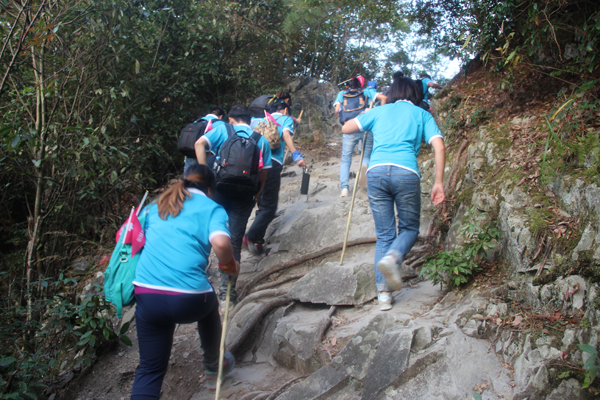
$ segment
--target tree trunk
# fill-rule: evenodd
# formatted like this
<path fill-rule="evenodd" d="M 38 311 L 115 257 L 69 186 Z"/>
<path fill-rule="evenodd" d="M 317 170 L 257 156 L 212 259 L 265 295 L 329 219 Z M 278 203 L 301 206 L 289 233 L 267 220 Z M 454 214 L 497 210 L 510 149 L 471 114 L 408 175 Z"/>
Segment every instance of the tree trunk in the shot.
<path fill-rule="evenodd" d="M 46 150 L 46 108 L 44 93 L 44 46 L 42 45 L 38 53 L 35 48 L 32 48 L 32 63 L 36 87 L 36 105 L 35 124 L 36 132 L 39 138 L 39 147 L 33 151 L 35 159 L 34 165 L 35 171 L 35 181 L 36 193 L 34 203 L 33 214 L 28 218 L 29 222 L 29 227 L 28 231 L 29 235 L 26 257 L 26 266 L 27 270 L 26 275 L 27 299 L 27 321 L 31 320 L 32 314 L 33 302 L 32 271 L 37 268 L 37 261 L 35 256 L 37 244 L 41 235 L 41 226 L 43 222 L 42 211 L 42 198 L 44 189 L 43 178 L 43 160 Z"/>
<path fill-rule="evenodd" d="M 341 63 L 343 59 L 345 51 L 348 38 L 349 31 L 349 27 L 345 27 L 338 59 L 334 62 L 332 70 L 331 78 L 331 82 L 335 85 L 338 80 L 339 71 Z"/>

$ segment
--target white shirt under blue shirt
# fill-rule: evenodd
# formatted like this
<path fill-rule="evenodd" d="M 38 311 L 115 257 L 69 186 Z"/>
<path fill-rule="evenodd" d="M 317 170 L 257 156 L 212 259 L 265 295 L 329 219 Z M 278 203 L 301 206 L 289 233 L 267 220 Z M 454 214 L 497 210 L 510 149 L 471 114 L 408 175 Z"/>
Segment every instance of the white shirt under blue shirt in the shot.
<path fill-rule="evenodd" d="M 368 170 L 380 165 L 392 165 L 409 170 L 421 177 L 418 167 L 417 159 L 421 142 L 424 141 L 431 145 L 431 141 L 437 137 L 444 138 L 434 119 L 430 113 L 406 100 L 398 100 L 397 102 L 377 107 L 364 114 L 358 116 L 355 120 L 360 131 L 371 131 L 373 135 L 373 148 L 369 164 Z"/>

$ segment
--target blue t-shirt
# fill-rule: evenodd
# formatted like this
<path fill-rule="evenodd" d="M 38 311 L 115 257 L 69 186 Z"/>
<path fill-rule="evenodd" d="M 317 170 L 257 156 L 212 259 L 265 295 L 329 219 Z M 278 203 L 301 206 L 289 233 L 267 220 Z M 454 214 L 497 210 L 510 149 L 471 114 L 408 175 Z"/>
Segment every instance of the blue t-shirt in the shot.
<path fill-rule="evenodd" d="M 367 130 L 373 132 L 373 148 L 369 165 L 369 169 L 379 165 L 392 165 L 407 169 L 416 173 L 420 177 L 417 161 L 421 140 L 431 144 L 432 139 L 436 137 L 443 137 L 435 121 L 429 112 L 406 101 L 398 101 L 391 104 L 384 105 L 359 116 L 355 119 L 360 130 L 363 131 Z"/>
<path fill-rule="evenodd" d="M 214 237 L 220 235 L 229 236 L 229 228 L 228 217 L 223 207 L 207 197 L 200 190 L 189 188 L 190 196 L 184 201 L 182 211 L 175 217 L 168 216 L 166 221 L 159 217 L 157 204 L 153 203 L 147 206 L 142 212 L 149 211 L 146 220 L 145 233 L 146 241 L 137 265 L 134 285 L 147 288 L 185 293 L 204 293 L 213 291 L 206 275 L 207 262 L 212 247 L 209 241 Z"/>
<path fill-rule="evenodd" d="M 294 122 L 292 118 L 288 116 L 284 115 L 280 113 L 271 114 L 280 125 L 278 128 L 280 139 L 280 147 L 275 150 L 271 149 L 271 159 L 283 166 L 283 160 L 285 153 L 285 142 L 282 137 L 283 135 L 283 131 L 287 129 L 292 137 L 294 133 Z M 266 122 L 265 118 L 253 118 L 250 126 L 253 130 L 257 127 L 260 122 Z"/>
<path fill-rule="evenodd" d="M 367 108 L 370 106 L 371 102 L 375 101 L 376 100 L 377 90 L 373 88 L 365 88 L 363 92 L 367 100 Z"/>
<path fill-rule="evenodd" d="M 423 100 L 427 102 L 429 97 L 429 93 L 428 89 L 429 89 L 428 83 L 432 81 L 431 80 L 427 78 L 423 78 L 422 80 L 423 92 L 424 96 Z"/>
<path fill-rule="evenodd" d="M 334 103 L 334 106 L 339 103 L 341 104 L 343 100 L 343 96 L 345 92 L 345 90 L 341 90 L 336 97 L 336 99 Z"/>
<path fill-rule="evenodd" d="M 225 125 L 219 124 L 217 127 L 208 132 L 202 137 L 206 139 L 209 149 L 217 154 L 220 150 L 221 147 L 228 137 L 227 129 Z M 262 151 L 263 161 L 263 169 L 267 169 L 272 167 L 271 157 L 272 157 L 270 146 L 267 140 L 262 135 L 257 144 Z M 243 124 L 232 125 L 239 136 L 248 138 L 252 136 L 253 130 L 249 125 Z"/>
<path fill-rule="evenodd" d="M 223 124 L 224 126 L 225 122 L 221 120 L 216 116 L 213 114 L 209 114 L 202 118 L 203 119 L 208 120 L 212 120 L 213 126 L 212 124 L 212 129 L 214 129 L 218 126 L 222 124 Z M 216 154 L 214 152 L 210 151 L 210 153 Z"/>

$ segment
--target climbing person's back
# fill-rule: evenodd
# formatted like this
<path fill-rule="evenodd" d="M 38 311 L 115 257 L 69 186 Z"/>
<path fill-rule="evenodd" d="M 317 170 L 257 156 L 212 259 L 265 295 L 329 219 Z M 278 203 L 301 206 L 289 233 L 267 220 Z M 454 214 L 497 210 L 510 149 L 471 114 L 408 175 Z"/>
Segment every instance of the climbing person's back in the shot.
<path fill-rule="evenodd" d="M 131 399 L 159 399 L 162 383 L 166 373 L 176 324 L 197 322 L 207 379 L 206 387 L 216 388 L 219 360 L 219 348 L 221 336 L 221 324 L 218 309 L 218 299 L 206 276 L 207 261 L 212 248 L 217 258 L 221 272 L 236 277 L 239 272 L 239 264 L 235 261 L 229 235 L 228 217 L 224 209 L 210 198 L 214 193 L 215 176 L 206 165 L 195 164 L 189 167 L 183 178 L 165 191 L 156 202 L 146 207 L 149 211 L 146 221 L 145 245 L 138 263 L 134 283 L 137 306 L 135 311 L 140 360 L 132 388 Z M 232 353 L 224 353 L 224 373 L 228 372 L 236 365 Z"/>

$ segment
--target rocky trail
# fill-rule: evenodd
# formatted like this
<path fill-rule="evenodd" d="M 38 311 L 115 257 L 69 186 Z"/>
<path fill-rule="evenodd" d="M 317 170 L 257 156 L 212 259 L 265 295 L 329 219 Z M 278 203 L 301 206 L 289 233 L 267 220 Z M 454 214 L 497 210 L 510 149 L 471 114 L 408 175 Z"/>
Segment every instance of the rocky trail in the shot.
<path fill-rule="evenodd" d="M 375 230 L 365 188 L 357 189 L 348 246 L 343 265 L 339 263 L 351 197 L 339 198 L 339 174 L 341 143 L 340 134 L 321 135 L 308 153 L 312 169 L 308 196 L 300 194 L 302 172 L 297 166 L 287 166 L 283 173 L 278 215 L 267 231 L 269 254 L 261 259 L 243 251 L 238 291 L 244 300 L 231 312 L 226 344 L 236 357 L 236 367 L 223 383 L 223 399 L 270 400 L 483 399 L 593 399 L 595 392 L 582 388 L 582 363 L 591 357 L 577 348 L 578 342 L 598 346 L 600 312 L 596 308 L 597 282 L 571 271 L 555 280 L 536 282 L 535 275 L 566 258 L 540 243 L 533 233 L 530 209 L 537 207 L 528 190 L 506 177 L 511 168 L 504 167 L 524 145 L 518 137 L 509 148 L 493 134 L 501 130 L 497 124 L 479 129 L 470 140 L 455 139 L 449 143 L 446 176 L 451 193 L 449 206 L 436 210 L 428 199 L 433 177 L 433 155 L 425 150 L 419 159 L 423 178 L 420 240 L 414 248 L 457 250 L 465 240 L 456 225 L 468 218 L 467 206 L 480 210 L 479 225 L 494 219 L 503 231 L 502 237 L 488 253 L 486 269 L 460 290 L 449 291 L 419 277 L 406 281 L 404 288 L 394 293 L 394 309 L 382 313 L 377 305 L 373 266 Z M 121 345 L 103 355 L 77 379 L 62 376 L 67 386 L 59 398 L 83 400 L 128 399 L 138 361 L 134 319 L 129 332 L 133 347 Z M 214 392 L 203 387 L 204 377 L 197 332 L 193 325 L 181 325 L 175 333 L 171 359 L 161 399 L 213 400 Z M 597 250 L 598 187 L 562 176 L 548 189 L 570 216 L 589 215 L 586 231 L 575 242 L 573 259 Z M 336 90 L 319 88 L 315 80 L 299 84 L 306 93 L 296 93 L 301 107 L 326 105 Z M 535 125 L 533 117 L 507 115 L 503 129 L 521 131 Z M 319 125 L 308 123 L 311 132 L 327 129 L 327 110 Z M 447 105 L 455 98 L 451 96 L 436 105 L 448 119 Z M 212 283 L 217 286 L 218 274 L 215 261 L 209 271 Z M 439 221 L 446 220 L 448 228 L 441 231 Z M 352 171 L 357 171 L 359 157 L 355 156 Z M 417 262 L 422 257 L 420 253 L 408 256 Z M 326 98 L 311 97 L 311 93 L 319 93 Z"/>
<path fill-rule="evenodd" d="M 223 397 L 233 399 L 265 399 L 276 394 L 278 399 L 350 399 L 401 398 L 468 398 L 474 387 L 486 387 L 492 398 L 512 394 L 510 371 L 497 358 L 490 342 L 476 338 L 478 325 L 467 325 L 463 331 L 458 325 L 465 313 L 484 313 L 488 306 L 489 293 L 475 291 L 466 296 L 443 292 L 438 285 L 415 279 L 395 294 L 395 307 L 389 312 L 379 312 L 373 281 L 374 243 L 349 247 L 343 266 L 339 266 L 340 250 L 315 258 L 283 271 L 257 283 L 284 282 L 263 292 L 287 293 L 288 300 L 267 315 L 236 351 L 237 366 L 224 382 Z M 314 165 L 308 198 L 299 192 L 301 174 L 296 167 L 288 167 L 283 183 L 279 215 L 270 229 L 270 254 L 261 260 L 243 251 L 242 274 L 238 285 L 244 286 L 262 271 L 342 242 L 350 200 L 339 196 L 338 182 L 339 160 L 332 160 Z M 214 391 L 203 388 L 203 368 L 200 362 L 199 339 L 194 325 L 181 325 L 176 329 L 171 359 L 161 399 L 214 399 Z M 130 328 L 133 347 L 121 345 L 101 358 L 87 377 L 79 383 L 77 400 L 127 399 L 138 362 L 138 355 L 134 320 Z M 358 190 L 349 242 L 368 241 L 375 235 L 365 190 Z M 231 344 L 259 307 L 272 299 L 268 294 L 234 311 L 226 341 Z M 210 273 L 214 284 L 218 281 L 218 273 L 213 266 Z M 323 321 L 328 319 L 331 323 L 322 336 Z M 132 318 L 132 309 L 124 319 Z M 286 282 L 286 277 L 297 277 Z"/>

